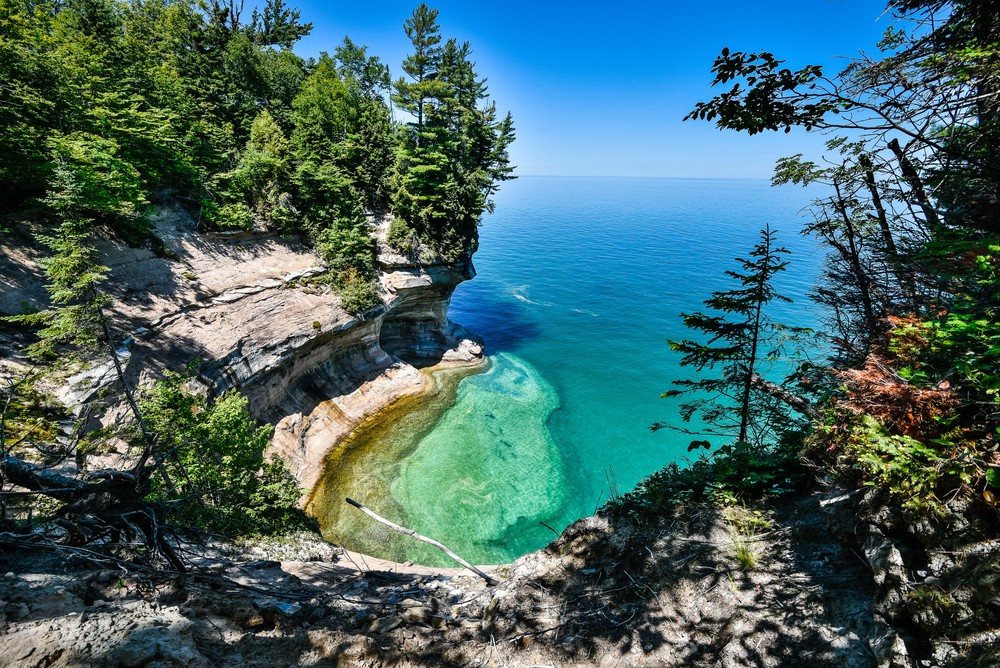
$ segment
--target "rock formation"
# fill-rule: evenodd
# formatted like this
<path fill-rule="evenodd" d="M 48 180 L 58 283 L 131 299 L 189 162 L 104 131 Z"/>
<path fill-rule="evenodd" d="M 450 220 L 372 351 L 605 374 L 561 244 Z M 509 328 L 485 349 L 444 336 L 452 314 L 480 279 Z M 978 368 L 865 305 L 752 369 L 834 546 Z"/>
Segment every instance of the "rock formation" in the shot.
<path fill-rule="evenodd" d="M 483 361 L 483 343 L 446 318 L 451 295 L 457 284 L 474 276 L 471 260 L 449 263 L 425 249 L 417 248 L 413 259 L 395 253 L 383 242 L 390 220 L 376 220 L 379 276 L 385 305 L 356 317 L 344 311 L 335 292 L 317 278 L 324 272 L 319 259 L 308 247 L 294 240 L 265 235 L 242 234 L 209 236 L 196 233 L 197 222 L 178 207 L 161 207 L 153 216 L 156 234 L 164 245 L 157 250 L 129 247 L 117 240 L 103 239 L 97 244 L 110 271 L 108 286 L 113 295 L 112 322 L 132 336 L 119 358 L 128 358 L 129 380 L 139 383 L 166 369 L 180 370 L 196 358 L 203 390 L 214 396 L 234 387 L 248 396 L 253 415 L 277 425 L 272 450 L 287 460 L 303 487 L 310 487 L 319 474 L 325 450 L 366 418 L 400 397 L 427 389 L 428 379 L 418 368 L 439 364 L 477 364 Z M 6 286 L 0 309 L 10 314 L 45 297 L 36 254 L 20 243 L 0 249 L 0 281 Z M 77 376 L 63 398 L 76 405 L 94 397 L 102 385 L 114 380 L 114 375 L 90 372 Z"/>

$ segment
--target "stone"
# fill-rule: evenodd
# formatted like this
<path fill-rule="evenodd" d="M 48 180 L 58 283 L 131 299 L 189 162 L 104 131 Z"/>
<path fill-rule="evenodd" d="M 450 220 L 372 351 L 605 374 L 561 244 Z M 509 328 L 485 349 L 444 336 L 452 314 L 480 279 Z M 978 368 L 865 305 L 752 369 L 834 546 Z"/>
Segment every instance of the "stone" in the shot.
<path fill-rule="evenodd" d="M 880 668 L 911 668 L 912 665 L 905 644 L 895 631 L 888 629 L 885 633 L 871 641 L 871 650 Z"/>
<path fill-rule="evenodd" d="M 884 537 L 877 529 L 873 529 L 863 547 L 866 557 L 873 570 L 873 578 L 879 586 L 902 583 L 905 579 L 904 562 L 901 554 L 892 541 Z"/>
<path fill-rule="evenodd" d="M 374 620 L 373 620 L 368 629 L 369 633 L 380 634 L 387 633 L 399 627 L 403 623 L 403 619 L 397 616 L 392 616 Z"/>
<path fill-rule="evenodd" d="M 423 607 L 407 608 L 402 614 L 402 619 L 404 623 L 411 624 L 423 624 L 430 625 L 431 622 L 432 612 L 429 608 Z"/>

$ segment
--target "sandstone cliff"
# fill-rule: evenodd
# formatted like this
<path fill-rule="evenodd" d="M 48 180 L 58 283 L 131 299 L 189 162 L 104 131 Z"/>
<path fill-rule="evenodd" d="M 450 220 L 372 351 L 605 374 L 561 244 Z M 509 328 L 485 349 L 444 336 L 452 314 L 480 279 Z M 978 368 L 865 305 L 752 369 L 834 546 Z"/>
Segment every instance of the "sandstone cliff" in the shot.
<path fill-rule="evenodd" d="M 428 380 L 417 368 L 437 364 L 476 364 L 483 360 L 482 342 L 447 320 L 449 300 L 456 286 L 475 273 L 470 260 L 450 264 L 424 249 L 416 249 L 420 261 L 399 256 L 383 243 L 389 220 L 375 221 L 380 280 L 385 306 L 356 317 L 342 310 L 338 295 L 317 279 L 324 271 L 315 253 L 294 239 L 257 235 L 206 236 L 196 233 L 197 222 L 180 207 L 161 207 L 152 218 L 163 249 L 133 248 L 111 238 L 99 241 L 103 262 L 111 269 L 108 285 L 113 297 L 112 322 L 131 336 L 119 356 L 128 360 L 129 380 L 140 383 L 165 369 L 179 370 L 196 358 L 203 388 L 213 396 L 234 387 L 249 397 L 252 414 L 276 425 L 273 450 L 287 460 L 302 485 L 309 488 L 318 475 L 325 450 L 366 418 L 397 398 L 426 389 Z M 12 314 L 39 303 L 46 297 L 38 261 L 43 255 L 22 226 L 22 237 L 0 247 L 0 311 Z M 109 365 L 98 365 L 74 378 L 63 399 L 78 404 L 95 397 L 101 387 L 114 380 Z"/>

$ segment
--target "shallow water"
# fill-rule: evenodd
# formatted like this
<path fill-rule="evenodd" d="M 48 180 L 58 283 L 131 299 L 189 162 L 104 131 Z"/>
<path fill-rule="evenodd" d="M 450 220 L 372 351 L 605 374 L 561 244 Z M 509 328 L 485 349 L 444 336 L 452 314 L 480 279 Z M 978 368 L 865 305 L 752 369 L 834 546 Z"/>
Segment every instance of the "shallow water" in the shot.
<path fill-rule="evenodd" d="M 625 490 L 668 462 L 684 458 L 691 436 L 668 430 L 650 433 L 649 424 L 664 419 L 678 423 L 676 402 L 659 398 L 674 379 L 691 376 L 665 341 L 690 335 L 681 325 L 679 313 L 698 310 L 711 291 L 733 287 L 724 273 L 751 249 L 765 223 L 778 230 L 778 242 L 793 251 L 789 271 L 780 278 L 779 290 L 797 301 L 773 311 L 774 318 L 790 325 L 814 326 L 817 317 L 804 297 L 814 280 L 819 260 L 811 240 L 800 236 L 800 211 L 809 198 L 803 190 L 771 189 L 765 181 L 526 177 L 505 185 L 497 200 L 497 212 L 483 222 L 476 278 L 456 289 L 450 317 L 485 338 L 492 365 L 487 371 L 465 377 L 451 390 L 386 414 L 373 434 L 358 438 L 336 466 L 340 482 L 329 485 L 330 506 L 343 505 L 344 485 L 364 494 L 369 505 L 398 522 L 443 542 L 465 558 L 480 563 L 504 562 L 544 545 L 569 523 L 592 512 L 616 490 Z M 355 549 L 394 559 L 451 566 L 447 558 L 427 546 L 393 534 L 350 509 L 323 520 L 328 537 Z"/>

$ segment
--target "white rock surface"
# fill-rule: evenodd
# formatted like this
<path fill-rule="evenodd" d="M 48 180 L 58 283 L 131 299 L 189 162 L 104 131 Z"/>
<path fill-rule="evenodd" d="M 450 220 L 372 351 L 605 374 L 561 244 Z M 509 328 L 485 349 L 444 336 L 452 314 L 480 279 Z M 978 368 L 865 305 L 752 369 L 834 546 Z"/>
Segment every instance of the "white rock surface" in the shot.
<path fill-rule="evenodd" d="M 428 380 L 416 367 L 437 364 L 476 364 L 483 360 L 483 343 L 446 319 L 454 286 L 474 275 L 470 261 L 446 264 L 439 257 L 430 265 L 416 266 L 380 242 L 381 283 L 385 306 L 357 317 L 342 310 L 339 297 L 317 278 L 325 271 L 318 257 L 298 240 L 258 235 L 242 235 L 211 238 L 195 232 L 196 222 L 180 207 L 163 207 L 152 218 L 166 251 L 159 255 L 146 248 L 130 248 L 118 240 L 104 239 L 98 243 L 103 263 L 110 268 L 111 319 L 116 328 L 135 338 L 120 358 L 130 355 L 128 374 L 130 383 L 140 383 L 167 369 L 178 371 L 197 358 L 200 381 L 213 396 L 234 388 L 248 396 L 252 414 L 277 425 L 273 450 L 288 460 L 303 486 L 310 487 L 319 474 L 324 451 L 366 418 L 402 396 L 425 389 Z M 18 244 L 0 248 L 0 282 L 5 288 L 1 305 L 10 313 L 16 304 L 43 306 L 43 278 L 37 262 L 42 253 Z M 77 376 L 63 394 L 70 403 L 79 403 L 117 380 L 109 361 Z M 390 222 L 381 219 L 376 229 L 384 236 Z"/>

